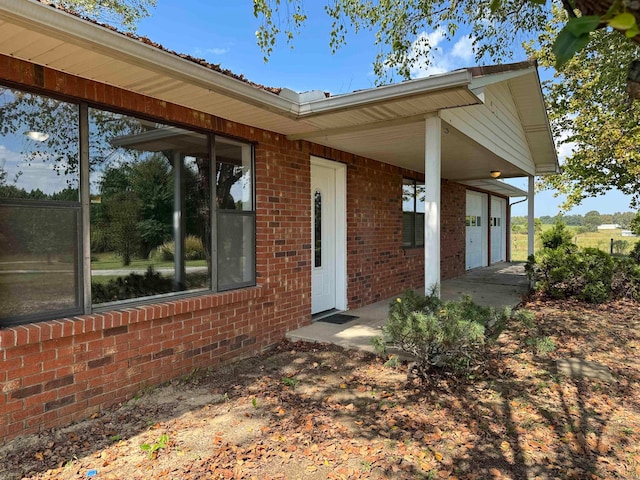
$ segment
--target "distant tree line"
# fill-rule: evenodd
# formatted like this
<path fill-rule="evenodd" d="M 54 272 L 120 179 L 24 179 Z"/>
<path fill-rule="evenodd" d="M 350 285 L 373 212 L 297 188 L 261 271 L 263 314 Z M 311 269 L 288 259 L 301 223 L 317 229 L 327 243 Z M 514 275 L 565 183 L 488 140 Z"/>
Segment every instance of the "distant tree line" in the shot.
<path fill-rule="evenodd" d="M 576 214 L 572 215 L 562 215 L 552 216 L 546 215 L 535 218 L 542 224 L 555 224 L 559 221 L 568 226 L 582 227 L 586 231 L 596 231 L 599 225 L 608 224 L 616 224 L 625 229 L 633 229 L 638 220 L 640 213 L 628 212 L 618 212 L 611 214 L 600 214 L 598 211 L 592 210 L 583 215 Z M 527 221 L 527 216 L 514 216 L 511 220 L 511 225 L 514 230 L 520 230 L 523 225 L 526 229 Z"/>

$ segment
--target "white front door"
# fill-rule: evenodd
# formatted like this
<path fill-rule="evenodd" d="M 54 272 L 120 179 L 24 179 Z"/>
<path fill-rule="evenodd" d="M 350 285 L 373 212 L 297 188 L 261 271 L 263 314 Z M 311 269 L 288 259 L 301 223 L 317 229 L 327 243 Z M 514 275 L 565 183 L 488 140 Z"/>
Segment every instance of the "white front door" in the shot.
<path fill-rule="evenodd" d="M 312 238 L 312 250 L 311 254 L 312 272 L 312 314 L 336 308 L 336 192 L 336 170 L 323 165 L 311 164 Z"/>
<path fill-rule="evenodd" d="M 495 197 L 491 197 L 491 217 L 490 221 L 491 229 L 491 262 L 495 263 L 507 260 L 506 259 L 506 224 L 505 220 L 506 214 L 506 203 L 505 199 Z"/>
<path fill-rule="evenodd" d="M 479 267 L 486 266 L 487 236 L 487 218 L 486 214 L 487 208 L 487 195 L 477 192 L 471 191 L 467 191 L 466 198 L 466 270 Z"/>

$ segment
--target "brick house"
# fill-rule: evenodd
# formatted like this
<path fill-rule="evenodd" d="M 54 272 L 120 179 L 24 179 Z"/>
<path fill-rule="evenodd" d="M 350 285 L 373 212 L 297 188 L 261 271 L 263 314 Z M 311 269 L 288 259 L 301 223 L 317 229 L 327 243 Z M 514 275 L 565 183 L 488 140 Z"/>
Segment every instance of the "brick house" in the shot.
<path fill-rule="evenodd" d="M 474 268 L 509 259 L 509 198 L 528 194 L 492 177 L 528 177 L 531 196 L 534 176 L 557 171 L 558 165 L 535 64 L 529 62 L 467 69 L 334 97 L 320 92 L 301 93 L 259 86 L 228 72 L 31 0 L 5 0 L 0 11 L 0 440 L 71 422 L 132 397 L 139 390 L 200 368 L 259 352 L 283 338 L 286 332 L 312 322 L 312 314 L 332 309 L 347 310 L 383 300 L 409 288 L 423 289 Z M 114 251 L 134 259 L 129 266 L 109 264 L 106 258 Z"/>

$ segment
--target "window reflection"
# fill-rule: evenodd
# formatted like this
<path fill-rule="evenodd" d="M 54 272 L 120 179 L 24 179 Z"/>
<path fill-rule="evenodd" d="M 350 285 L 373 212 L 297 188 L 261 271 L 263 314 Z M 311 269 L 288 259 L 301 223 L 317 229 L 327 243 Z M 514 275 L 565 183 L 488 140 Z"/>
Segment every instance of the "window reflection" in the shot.
<path fill-rule="evenodd" d="M 210 288 L 210 253 L 209 162 L 207 136 L 175 127 L 90 108 L 90 149 L 92 288 L 93 303 L 103 303 L 155 295 L 176 291 Z"/>
<path fill-rule="evenodd" d="M 80 286 L 79 235 L 80 205 L 79 200 L 79 113 L 78 106 L 43 96 L 0 87 L 0 326 L 10 319 L 25 317 L 36 319 L 49 312 L 57 312 L 61 315 L 79 313 L 82 295 Z"/>

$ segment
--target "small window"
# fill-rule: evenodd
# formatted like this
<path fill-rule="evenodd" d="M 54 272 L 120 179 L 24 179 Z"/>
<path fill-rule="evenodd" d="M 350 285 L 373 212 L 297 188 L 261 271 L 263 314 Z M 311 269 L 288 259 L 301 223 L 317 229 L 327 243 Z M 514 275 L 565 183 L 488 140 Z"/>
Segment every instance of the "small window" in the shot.
<path fill-rule="evenodd" d="M 402 202 L 403 206 L 403 232 L 402 230 L 403 247 L 409 248 L 416 247 L 424 247 L 425 197 L 425 187 L 424 183 L 413 180 L 404 179 L 403 182 Z"/>

